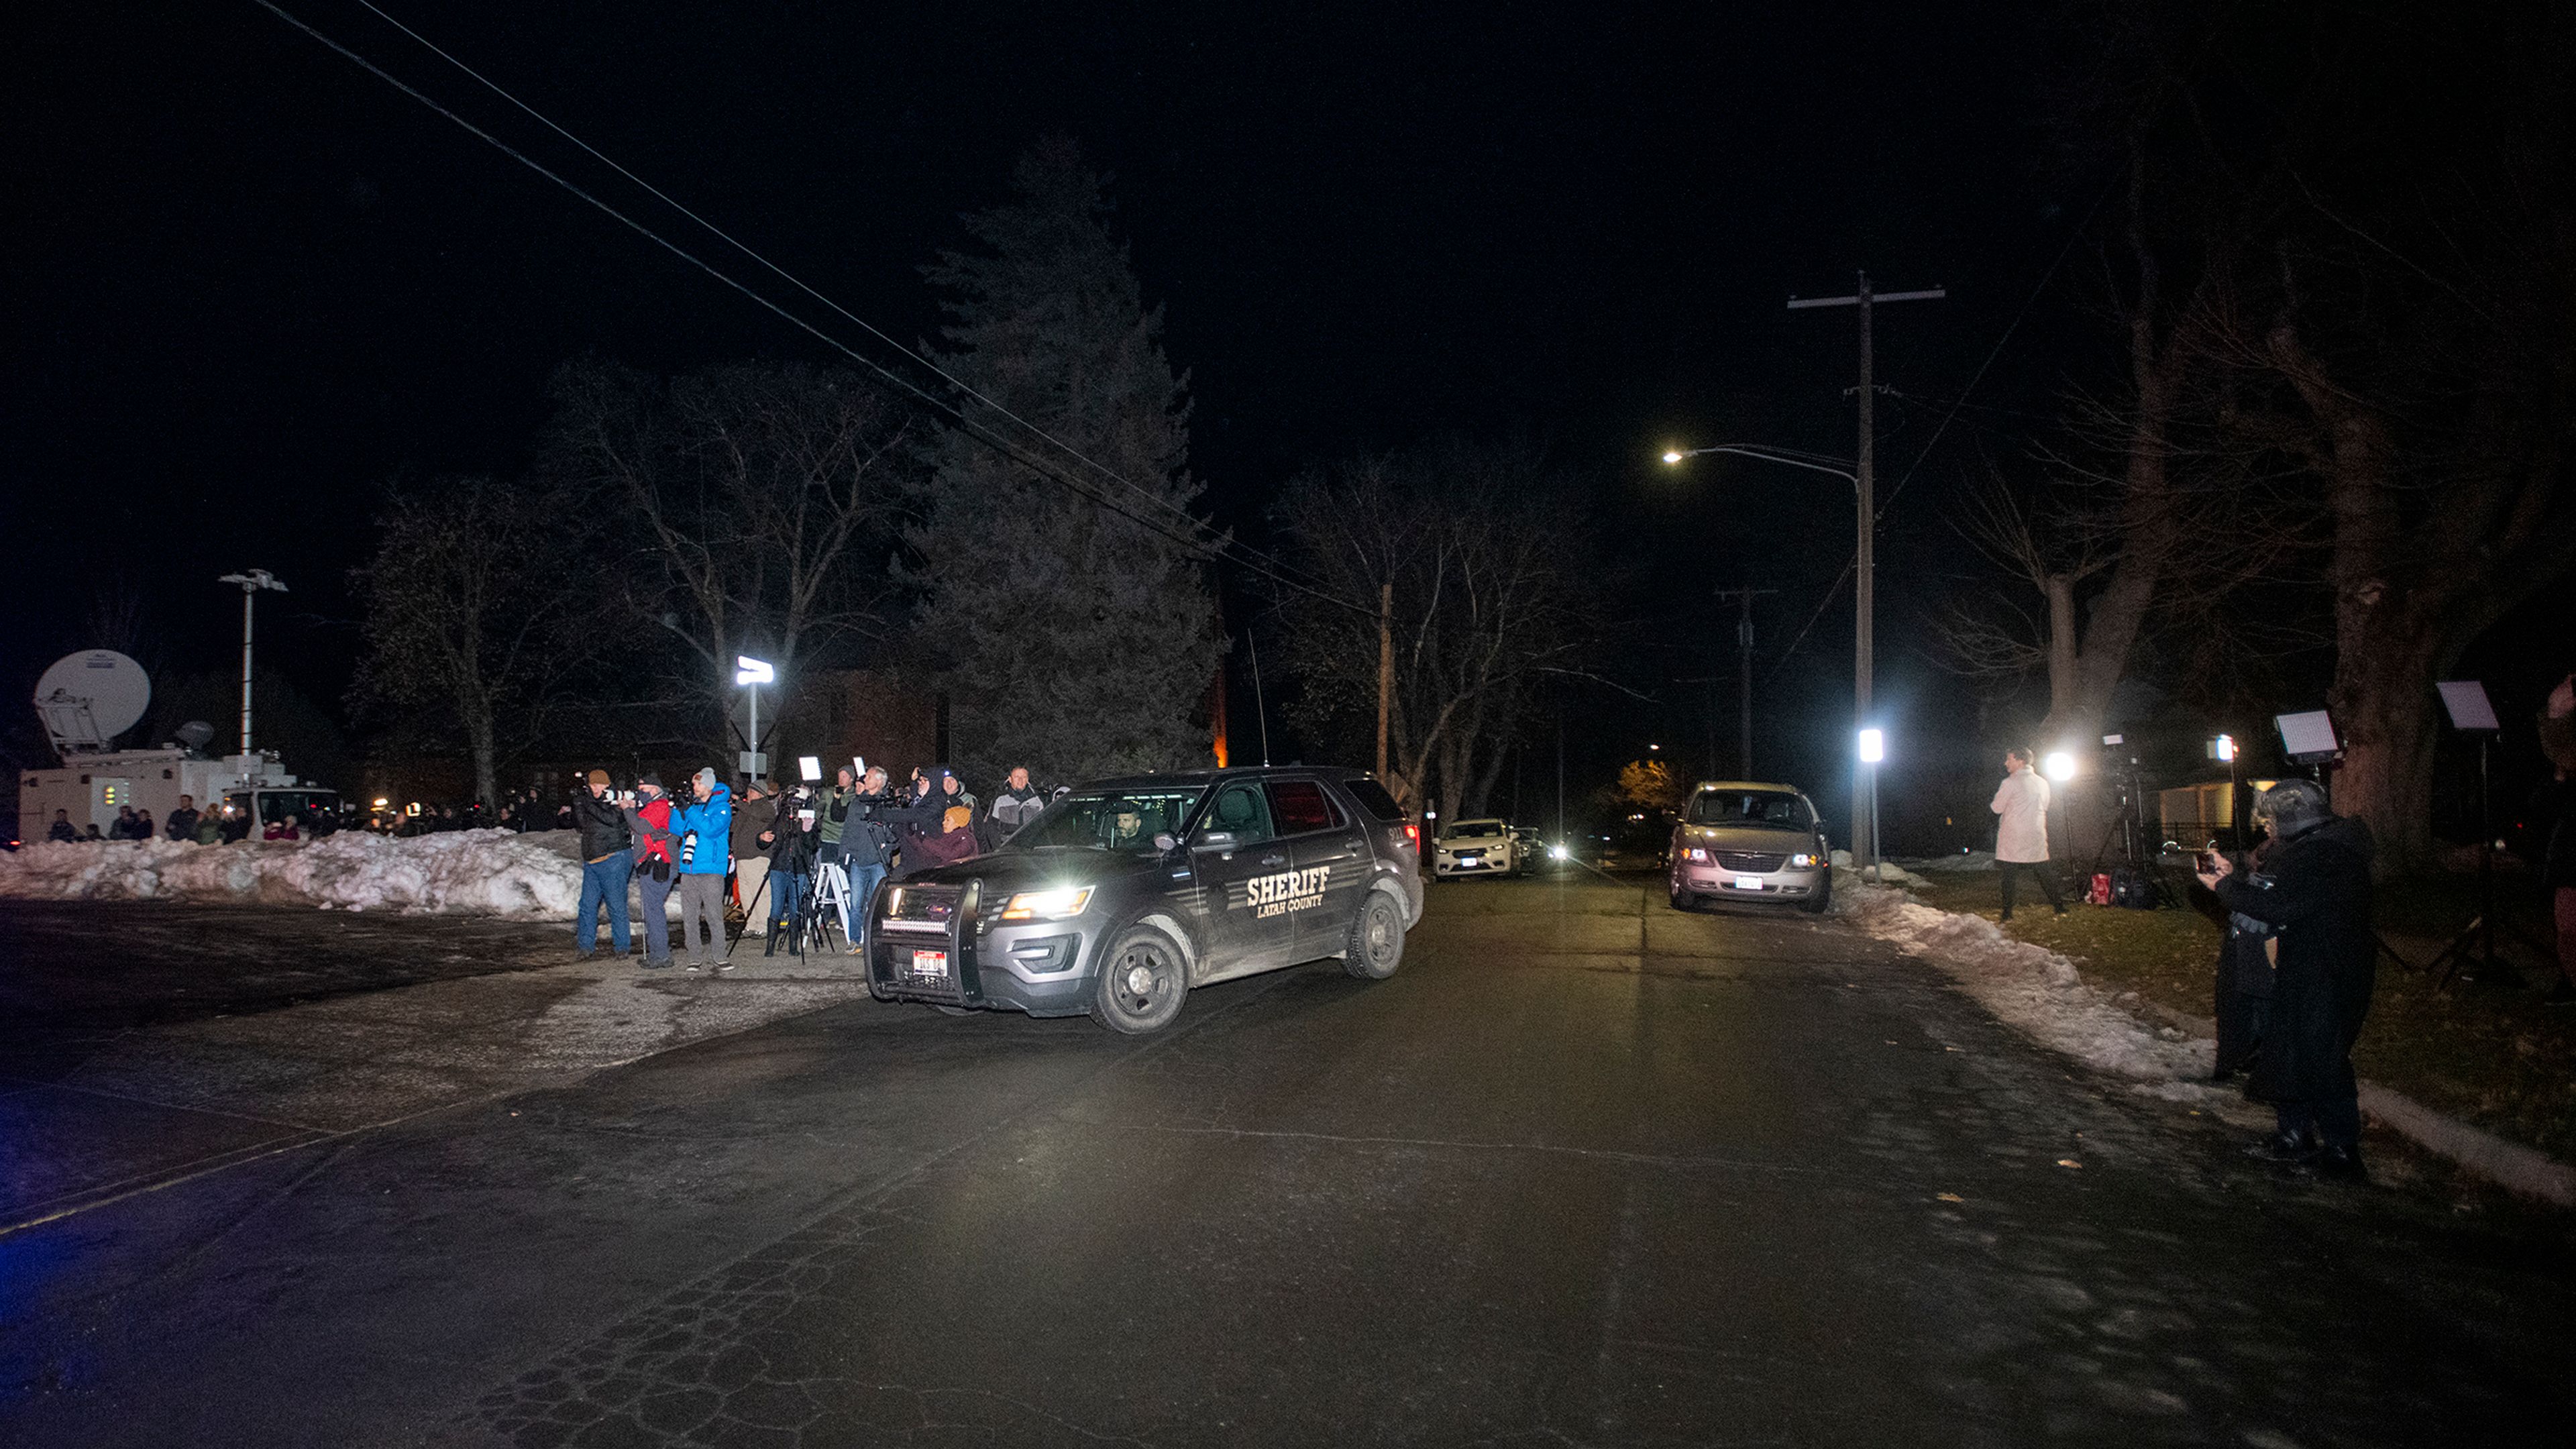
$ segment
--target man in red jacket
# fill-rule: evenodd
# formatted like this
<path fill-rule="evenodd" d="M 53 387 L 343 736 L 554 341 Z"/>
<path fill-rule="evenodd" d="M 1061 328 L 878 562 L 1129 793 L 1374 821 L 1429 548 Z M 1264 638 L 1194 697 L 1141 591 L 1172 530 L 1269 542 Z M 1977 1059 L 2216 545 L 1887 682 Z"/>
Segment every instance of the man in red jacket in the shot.
<path fill-rule="evenodd" d="M 668 969 L 672 964 L 666 905 L 676 879 L 675 838 L 670 828 L 672 805 L 658 774 L 646 773 L 638 777 L 636 799 L 626 812 L 637 839 L 635 874 L 642 912 L 641 927 L 647 969 Z"/>

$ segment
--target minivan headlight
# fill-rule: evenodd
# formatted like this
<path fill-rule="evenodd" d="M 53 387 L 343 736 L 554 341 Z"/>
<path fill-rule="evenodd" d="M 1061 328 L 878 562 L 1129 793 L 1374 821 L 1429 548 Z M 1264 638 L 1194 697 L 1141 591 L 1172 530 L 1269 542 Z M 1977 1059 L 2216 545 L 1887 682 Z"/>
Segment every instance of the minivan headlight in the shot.
<path fill-rule="evenodd" d="M 1059 920 L 1081 915 L 1094 888 L 1087 885 L 1015 893 L 1007 901 L 998 918 L 1004 922 Z"/>
<path fill-rule="evenodd" d="M 1696 863 L 1708 863 L 1710 856 L 1708 850 L 1702 847 L 1695 846 L 1687 848 L 1686 857 L 1689 861 Z"/>
<path fill-rule="evenodd" d="M 1807 869 L 1815 867 L 1818 863 L 1818 858 L 1812 854 L 1800 853 L 1792 856 L 1790 861 L 1791 867 L 1799 869 Z"/>

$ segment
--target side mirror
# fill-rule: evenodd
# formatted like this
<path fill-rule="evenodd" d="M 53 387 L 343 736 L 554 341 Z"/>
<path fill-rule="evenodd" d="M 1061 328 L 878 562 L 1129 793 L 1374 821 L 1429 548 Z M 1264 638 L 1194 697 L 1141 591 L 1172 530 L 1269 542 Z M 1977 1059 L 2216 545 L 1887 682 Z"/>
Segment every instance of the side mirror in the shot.
<path fill-rule="evenodd" d="M 1235 833 L 1219 830 L 1200 831 L 1194 842 L 1196 848 L 1211 849 L 1233 849 L 1237 842 Z M 1157 842 L 1167 849 L 1171 848 L 1170 836 L 1159 836 Z"/>

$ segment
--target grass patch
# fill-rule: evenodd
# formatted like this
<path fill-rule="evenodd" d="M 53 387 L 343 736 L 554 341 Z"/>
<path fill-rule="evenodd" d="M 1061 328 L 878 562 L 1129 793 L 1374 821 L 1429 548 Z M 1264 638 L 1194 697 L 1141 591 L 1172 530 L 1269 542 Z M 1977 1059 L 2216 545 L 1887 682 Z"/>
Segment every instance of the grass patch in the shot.
<path fill-rule="evenodd" d="M 2499 936 L 2498 955 L 2516 963 L 2489 979 L 2437 991 L 2432 975 L 2381 959 L 2373 1005 L 2354 1055 L 2358 1072 L 2431 1106 L 2565 1160 L 2576 1160 L 2576 1007 L 2544 1007 L 2538 998 L 2556 977 L 2548 958 Z M 2074 905 L 2062 919 L 2030 903 L 2027 883 L 2022 907 L 2004 931 L 2069 956 L 2094 986 L 2116 993 L 2127 991 L 2171 1012 L 2209 1019 L 2220 926 L 2192 909 L 2137 911 Z M 2443 876 L 2384 884 L 2376 894 L 2375 923 L 2411 962 L 2425 963 L 2476 909 L 2474 877 Z M 1998 885 L 1993 872 L 1934 874 L 1916 895 L 1927 904 L 1995 919 L 1999 914 Z M 2529 880 L 2498 881 L 2499 916 L 2544 941 L 2545 918 Z"/>

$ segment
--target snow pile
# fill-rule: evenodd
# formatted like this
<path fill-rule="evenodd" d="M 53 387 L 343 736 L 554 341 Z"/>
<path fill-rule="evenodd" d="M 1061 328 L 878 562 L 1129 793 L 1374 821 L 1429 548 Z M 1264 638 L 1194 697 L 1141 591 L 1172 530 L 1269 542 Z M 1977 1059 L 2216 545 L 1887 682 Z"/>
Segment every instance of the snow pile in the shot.
<path fill-rule="evenodd" d="M 2101 992 L 2083 983 L 2074 964 L 2062 955 L 2009 937 L 1994 923 L 1977 916 L 1942 911 L 1911 901 L 1901 890 L 1873 886 L 1838 869 L 1832 909 L 1857 928 L 1941 969 L 1995 1016 L 2034 1039 L 2094 1067 L 2139 1082 L 2142 1089 L 2170 1099 L 2197 1101 L 2211 1095 L 2203 1084 L 2214 1066 L 2214 1043 L 2143 1023 Z"/>
<path fill-rule="evenodd" d="M 1910 869 L 1918 873 L 1944 873 L 1983 871 L 1995 869 L 1996 862 L 1992 851 L 1964 851 L 1951 854 L 1925 858 L 1912 862 Z"/>
<path fill-rule="evenodd" d="M 1875 868 L 1875 881 L 1870 867 L 1856 867 L 1848 850 L 1831 851 L 1830 861 L 1835 873 L 1836 890 L 1846 880 L 1903 887 L 1918 883 L 1919 877 L 1890 861 L 1882 859 Z"/>
<path fill-rule="evenodd" d="M 580 864 L 558 849 L 500 829 L 397 838 L 350 831 L 312 842 L 243 842 L 215 847 L 168 841 L 32 844 L 13 855 L 0 855 L 0 897 L 71 899 L 148 899 L 198 903 L 301 905 L 332 909 L 492 915 L 522 919 L 571 919 L 579 900 Z"/>

